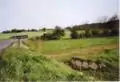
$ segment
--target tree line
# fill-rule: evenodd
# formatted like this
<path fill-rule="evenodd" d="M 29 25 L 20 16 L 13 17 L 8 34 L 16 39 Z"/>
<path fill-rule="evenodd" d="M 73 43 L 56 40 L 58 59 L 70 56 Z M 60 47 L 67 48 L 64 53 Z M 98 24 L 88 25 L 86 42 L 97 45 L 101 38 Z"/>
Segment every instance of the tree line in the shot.
<path fill-rule="evenodd" d="M 119 19 L 117 15 L 115 15 L 111 17 L 106 20 L 107 19 L 98 22 L 98 23 L 85 24 L 81 25 L 76 25 L 69 27 L 67 27 L 63 29 L 59 26 L 57 26 L 53 29 L 48 29 L 44 27 L 44 28 L 38 30 L 36 29 L 29 29 L 27 30 L 23 29 L 19 30 L 21 29 L 14 29 L 1 32 L 3 33 L 12 33 L 27 32 L 35 32 L 42 31 L 44 32 L 42 36 L 36 36 L 36 39 L 49 40 L 56 40 L 61 39 L 61 36 L 62 38 L 65 34 L 65 30 L 69 30 L 71 33 L 70 38 L 71 36 L 71 39 L 85 38 L 90 37 L 99 37 L 114 36 L 118 36 L 119 34 Z M 52 30 L 52 32 L 50 33 L 45 32 L 46 30 Z"/>
<path fill-rule="evenodd" d="M 27 29 L 29 30 L 23 29 L 12 29 L 10 30 L 2 31 L 2 33 L 14 33 L 27 32 L 37 32 L 39 30 L 35 29 Z"/>
<path fill-rule="evenodd" d="M 111 17 L 107 20 L 104 20 L 98 23 L 87 24 L 79 25 L 75 25 L 71 27 L 66 27 L 65 29 L 61 29 L 61 28 L 57 26 L 53 31 L 53 33 L 46 33 L 41 36 L 40 39 L 45 40 L 52 40 L 59 39 L 63 36 L 65 35 L 65 30 L 67 30 L 71 31 L 71 36 L 70 34 L 71 39 L 87 38 L 90 37 L 101 37 L 114 36 L 118 36 L 119 34 L 119 19 L 117 15 L 115 15 Z M 45 28 L 44 29 L 45 31 Z"/>
<path fill-rule="evenodd" d="M 74 39 L 80 38 L 91 37 L 100 37 L 111 36 L 115 36 L 119 35 L 119 19 L 117 15 L 115 15 L 113 16 L 107 20 L 103 22 L 97 23 L 88 24 L 80 25 L 76 25 L 71 28 L 69 27 L 65 28 L 71 31 L 71 38 Z M 79 31 L 82 30 L 85 32 L 78 33 L 78 31 Z"/>

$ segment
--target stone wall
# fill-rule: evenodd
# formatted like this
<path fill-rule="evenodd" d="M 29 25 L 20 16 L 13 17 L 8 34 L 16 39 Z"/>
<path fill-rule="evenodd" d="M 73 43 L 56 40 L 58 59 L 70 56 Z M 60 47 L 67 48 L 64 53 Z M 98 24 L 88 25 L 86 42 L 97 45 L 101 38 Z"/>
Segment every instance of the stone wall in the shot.
<path fill-rule="evenodd" d="M 68 63 L 73 69 L 82 70 L 86 70 L 90 69 L 95 70 L 101 70 L 105 68 L 106 68 L 106 64 L 99 60 L 94 61 L 90 60 L 86 60 L 76 57 L 72 57 L 68 62 Z"/>

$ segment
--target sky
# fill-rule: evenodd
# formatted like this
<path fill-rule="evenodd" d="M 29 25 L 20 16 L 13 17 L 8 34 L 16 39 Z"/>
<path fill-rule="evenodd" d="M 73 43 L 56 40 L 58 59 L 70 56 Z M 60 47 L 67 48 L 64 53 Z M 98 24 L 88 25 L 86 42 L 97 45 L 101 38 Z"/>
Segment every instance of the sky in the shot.
<path fill-rule="evenodd" d="M 101 17 L 109 17 L 115 14 L 118 14 L 118 1 L 120 0 L 0 0 L 0 30 L 6 30 L 16 28 L 20 29 L 37 28 L 44 28 L 42 27 L 52 28 L 56 26 L 57 25 L 63 27 L 69 26 L 77 24 L 90 23 L 98 21 Z"/>

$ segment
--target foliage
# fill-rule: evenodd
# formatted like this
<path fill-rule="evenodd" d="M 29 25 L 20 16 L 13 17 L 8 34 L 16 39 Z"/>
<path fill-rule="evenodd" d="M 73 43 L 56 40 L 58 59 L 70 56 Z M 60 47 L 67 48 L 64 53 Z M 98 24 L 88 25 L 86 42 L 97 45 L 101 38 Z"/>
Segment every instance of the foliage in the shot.
<path fill-rule="evenodd" d="M 46 30 L 45 26 L 42 30 L 43 31 L 45 32 Z"/>
<path fill-rule="evenodd" d="M 40 40 L 27 40 L 26 43 L 29 47 L 33 49 L 34 46 L 34 50 L 45 54 L 55 53 L 60 52 L 64 52 L 69 51 L 75 49 L 87 48 L 88 47 L 101 45 L 114 44 L 118 43 L 118 37 L 105 37 L 103 38 L 90 38 L 80 39 L 76 39 L 70 40 L 72 39 L 64 40 L 58 40 L 44 41 L 41 42 Z M 53 47 L 55 48 L 51 48 L 51 46 Z"/>
<path fill-rule="evenodd" d="M 90 69 L 85 69 L 87 70 L 82 69 L 81 71 L 86 74 L 89 74 L 89 76 L 94 76 L 92 77 L 97 79 L 97 80 L 112 81 L 118 81 L 119 79 L 119 56 L 118 49 L 105 49 L 101 52 L 92 54 L 93 53 L 89 54 L 83 54 L 85 53 L 77 55 L 76 59 L 77 58 L 86 61 L 92 61 L 96 62 L 97 65 L 99 65 L 98 62 L 100 62 L 104 63 L 105 67 L 104 67 L 100 69 L 95 70 L 97 71 Z M 75 52 L 72 56 L 70 55 L 71 56 L 70 58 L 67 54 L 67 56 L 63 56 L 64 62 L 70 63 L 69 62 L 72 61 L 71 57 L 76 57 L 74 56 L 76 55 Z M 83 56 L 87 59 L 84 59 L 80 56 Z M 72 67 L 72 65 L 70 64 L 69 65 Z M 90 50 L 86 51 L 89 52 L 89 51 Z M 64 59 L 66 58 L 67 60 Z M 78 70 L 77 68 L 76 70 Z"/>
<path fill-rule="evenodd" d="M 5 52 L 1 58 L 0 61 L 0 80 L 3 81 L 57 81 L 62 80 L 60 81 L 77 80 L 90 80 L 86 78 L 88 77 L 86 75 L 86 77 L 80 74 L 80 73 L 73 70 L 67 66 L 62 63 L 55 61 L 57 60 L 47 58 L 39 54 L 29 51 L 25 49 L 19 48 L 11 48 L 6 51 Z"/>
<path fill-rule="evenodd" d="M 98 37 L 113 36 L 118 36 L 119 34 L 119 19 L 117 15 L 115 15 L 113 16 L 107 20 L 101 22 L 88 24 L 79 25 L 75 25 L 70 29 L 72 29 L 71 32 L 73 36 L 71 36 L 71 39 L 74 35 L 77 36 L 74 38 L 84 38 L 82 37 L 77 37 L 78 35 L 75 31 L 79 31 L 82 30 L 86 31 L 86 34 L 81 36 L 88 37 Z M 99 31 L 104 31 L 102 33 Z M 75 34 L 73 34 L 74 32 Z"/>
<path fill-rule="evenodd" d="M 41 37 L 42 40 L 53 40 L 60 39 L 60 36 L 58 36 L 54 34 L 48 33 L 44 33 Z"/>
<path fill-rule="evenodd" d="M 92 31 L 90 30 L 86 30 L 85 35 L 87 37 L 91 37 L 92 35 Z"/>
<path fill-rule="evenodd" d="M 0 33 L 0 39 L 10 39 L 10 37 L 17 35 L 28 35 L 29 39 L 30 38 L 37 36 L 40 36 L 44 33 L 42 32 L 20 32 L 18 33 L 5 33 L 7 34 Z"/>
<path fill-rule="evenodd" d="M 66 27 L 66 31 L 67 30 L 71 31 L 71 27 Z"/>
<path fill-rule="evenodd" d="M 53 35 L 62 36 L 66 35 L 65 34 L 64 30 L 62 29 L 60 28 L 62 27 L 56 26 L 53 32 Z"/>
<path fill-rule="evenodd" d="M 115 49 L 111 50 L 105 49 L 103 53 L 99 53 L 100 56 L 97 58 L 100 60 L 105 63 L 106 63 L 107 66 L 105 71 L 102 71 L 102 79 L 113 81 L 118 81 L 119 79 L 119 56 L 118 49 Z"/>
<path fill-rule="evenodd" d="M 61 36 L 64 36 L 65 34 L 64 30 L 62 29 L 58 26 L 57 25 L 53 31 L 53 33 L 44 33 L 41 37 L 42 40 L 57 40 L 61 38 Z"/>
<path fill-rule="evenodd" d="M 76 30 L 72 29 L 71 32 L 71 37 L 72 39 L 76 39 L 80 37 L 79 36 Z"/>
<path fill-rule="evenodd" d="M 29 30 L 23 29 L 10 29 L 12 30 L 8 30 L 1 32 L 3 33 L 7 33 L 5 34 L 10 33 L 14 33 L 27 32 L 37 32 L 39 30 L 35 29 L 27 29 Z"/>

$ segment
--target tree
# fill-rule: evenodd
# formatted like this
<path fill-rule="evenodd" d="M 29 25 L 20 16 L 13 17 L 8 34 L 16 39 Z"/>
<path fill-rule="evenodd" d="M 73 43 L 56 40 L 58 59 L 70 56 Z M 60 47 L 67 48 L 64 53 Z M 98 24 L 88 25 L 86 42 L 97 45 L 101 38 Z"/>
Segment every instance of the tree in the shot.
<path fill-rule="evenodd" d="M 85 36 L 85 32 L 81 32 L 79 35 L 79 38 L 84 38 Z"/>
<path fill-rule="evenodd" d="M 61 36 L 64 36 L 65 34 L 63 29 L 60 28 L 62 27 L 56 26 L 54 30 L 53 29 L 53 33 L 46 33 L 41 36 L 41 39 L 44 40 L 57 40 L 61 38 Z"/>
<path fill-rule="evenodd" d="M 7 30 L 6 31 L 2 31 L 2 33 L 11 33 L 11 31 Z"/>
<path fill-rule="evenodd" d="M 44 33 L 41 37 L 42 40 L 56 40 L 60 39 L 60 37 L 56 35 L 55 35 L 52 33 Z"/>
<path fill-rule="evenodd" d="M 66 31 L 67 30 L 71 31 L 71 27 L 66 27 Z"/>
<path fill-rule="evenodd" d="M 79 38 L 79 35 L 75 29 L 71 30 L 71 37 L 72 39 L 76 39 Z"/>
<path fill-rule="evenodd" d="M 64 36 L 65 34 L 64 30 L 62 29 L 60 28 L 62 27 L 56 26 L 53 32 L 54 35 L 60 36 Z"/>
<path fill-rule="evenodd" d="M 32 32 L 37 32 L 39 30 L 35 29 L 31 29 Z"/>
<path fill-rule="evenodd" d="M 108 19 L 108 22 L 113 21 L 119 20 L 119 18 L 116 14 L 114 15 Z"/>
<path fill-rule="evenodd" d="M 111 32 L 111 30 L 110 29 L 106 29 L 104 30 L 103 31 L 102 36 L 110 36 Z"/>
<path fill-rule="evenodd" d="M 42 30 L 43 31 L 45 32 L 46 30 L 45 26 Z"/>
<path fill-rule="evenodd" d="M 93 35 L 91 30 L 89 29 L 85 31 L 85 36 L 88 37 L 92 37 Z"/>
<path fill-rule="evenodd" d="M 100 32 L 100 30 L 98 29 L 94 29 L 90 31 L 92 31 L 92 36 L 99 36 Z"/>
<path fill-rule="evenodd" d="M 107 16 L 102 16 L 104 17 L 100 17 L 98 20 L 99 23 L 103 23 L 107 22 L 108 18 Z"/>

